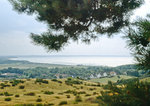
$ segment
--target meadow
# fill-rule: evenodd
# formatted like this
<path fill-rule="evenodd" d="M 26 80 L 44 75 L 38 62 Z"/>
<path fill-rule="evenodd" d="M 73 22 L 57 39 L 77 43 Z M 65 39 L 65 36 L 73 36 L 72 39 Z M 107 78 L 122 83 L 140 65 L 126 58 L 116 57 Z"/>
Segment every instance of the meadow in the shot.
<path fill-rule="evenodd" d="M 77 66 L 61 65 L 50 64 L 34 63 L 26 61 L 17 61 L 5 59 L 1 59 L 0 62 L 0 106 L 57 106 L 61 105 L 72 106 L 98 106 L 102 103 L 101 99 L 97 99 L 103 94 L 100 92 L 107 92 L 107 82 L 112 81 L 115 85 L 120 86 L 119 84 L 125 84 L 135 79 L 136 78 L 142 78 L 141 81 L 145 81 L 150 82 L 150 78 L 146 76 L 144 77 L 145 72 L 142 70 L 138 70 L 137 72 L 137 68 L 133 65 L 127 65 L 115 67 L 93 66 L 85 66 L 81 65 Z M 99 78 L 98 75 L 99 74 L 103 75 L 103 73 L 107 73 L 107 76 Z M 112 75 L 110 74 L 111 72 L 116 73 L 116 75 Z M 90 77 L 95 77 L 93 78 Z"/>
<path fill-rule="evenodd" d="M 110 77 L 100 78 L 92 79 L 89 81 L 94 82 L 99 82 L 105 84 L 109 83 L 108 82 L 108 81 L 117 82 L 119 80 L 123 79 L 123 80 L 135 78 L 137 77 L 124 75 L 120 75 L 118 76 L 111 77 L 109 78 Z"/>
<path fill-rule="evenodd" d="M 98 104 L 96 101 L 96 97 L 100 95 L 100 91 L 102 91 L 103 90 L 101 86 L 97 83 L 84 81 L 80 80 L 74 79 L 48 80 L 43 80 L 47 82 L 37 81 L 37 79 L 22 79 L 24 80 L 1 81 L 0 84 L 0 88 L 1 86 L 0 93 L 0 100 L 1 106 L 10 106 L 14 105 L 19 106 L 28 105 L 32 106 L 33 104 L 36 105 L 44 105 L 49 106 L 53 105 L 56 106 L 66 104 L 64 105 L 73 106 L 87 106 L 85 105 L 92 106 L 97 106 Z M 66 83 L 66 81 L 73 81 L 77 82 L 79 81 L 81 83 L 76 83 L 72 82 Z M 1 87 L 5 85 L 7 87 Z"/>

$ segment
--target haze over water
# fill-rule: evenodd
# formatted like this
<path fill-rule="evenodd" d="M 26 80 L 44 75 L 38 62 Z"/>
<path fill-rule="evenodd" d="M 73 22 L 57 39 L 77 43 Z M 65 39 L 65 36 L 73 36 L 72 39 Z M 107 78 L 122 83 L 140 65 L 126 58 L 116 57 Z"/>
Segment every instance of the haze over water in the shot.
<path fill-rule="evenodd" d="M 26 60 L 31 62 L 42 63 L 58 64 L 65 65 L 82 65 L 99 66 L 110 66 L 114 67 L 116 66 L 129 64 L 133 64 L 135 63 L 132 57 L 128 56 L 69 56 L 65 55 L 67 56 L 22 56 L 15 58 L 10 58 L 13 60 Z"/>

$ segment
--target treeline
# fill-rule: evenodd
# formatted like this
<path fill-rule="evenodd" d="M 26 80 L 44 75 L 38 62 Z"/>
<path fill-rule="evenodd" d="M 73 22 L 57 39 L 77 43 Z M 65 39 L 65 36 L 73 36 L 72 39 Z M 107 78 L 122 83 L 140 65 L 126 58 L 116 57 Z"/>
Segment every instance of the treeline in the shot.
<path fill-rule="evenodd" d="M 99 74 L 106 73 L 109 75 L 110 72 L 115 72 L 117 76 L 118 75 L 127 75 L 134 76 L 138 77 L 144 74 L 145 74 L 145 72 L 141 70 L 137 71 L 137 68 L 133 65 L 127 65 L 125 66 L 113 67 L 91 66 L 83 67 L 79 66 L 69 67 L 55 68 L 39 67 L 26 69 L 12 68 L 11 67 L 9 68 L 0 70 L 0 77 L 3 78 L 46 78 L 50 79 L 63 78 L 72 77 L 76 78 L 77 77 L 85 79 L 89 79 L 91 75 L 95 76 Z"/>

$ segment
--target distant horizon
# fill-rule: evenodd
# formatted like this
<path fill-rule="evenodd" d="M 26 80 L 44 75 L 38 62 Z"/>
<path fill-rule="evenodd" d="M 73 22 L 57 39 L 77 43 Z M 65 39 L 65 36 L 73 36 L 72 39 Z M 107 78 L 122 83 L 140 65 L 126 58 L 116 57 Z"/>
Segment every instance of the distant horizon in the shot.
<path fill-rule="evenodd" d="M 132 57 L 132 55 L 117 55 L 119 54 L 115 55 L 88 55 L 84 54 L 86 55 L 81 55 L 77 54 L 77 55 L 72 54 L 72 55 L 71 54 L 67 55 L 61 54 L 63 55 L 55 54 L 57 55 L 51 54 L 53 55 L 0 55 L 0 57 L 46 57 L 50 56 L 51 57 L 52 56 L 87 56 L 85 57 L 90 56 L 104 56 L 104 57 L 108 56 L 109 57 L 114 57 L 112 56 L 117 57 Z"/>
<path fill-rule="evenodd" d="M 82 65 L 97 66 L 109 66 L 114 67 L 127 64 L 134 64 L 133 57 L 125 56 L 110 56 L 110 55 L 108 56 L 104 55 L 106 56 L 98 55 L 100 56 L 92 55 L 93 56 L 86 55 L 82 56 L 84 55 L 75 55 L 77 56 L 73 55 L 51 55 L 47 56 L 22 56 L 6 57 L 10 60 L 23 60 L 36 63 L 46 63 L 53 64 L 70 65 L 80 65 L 78 64 Z"/>

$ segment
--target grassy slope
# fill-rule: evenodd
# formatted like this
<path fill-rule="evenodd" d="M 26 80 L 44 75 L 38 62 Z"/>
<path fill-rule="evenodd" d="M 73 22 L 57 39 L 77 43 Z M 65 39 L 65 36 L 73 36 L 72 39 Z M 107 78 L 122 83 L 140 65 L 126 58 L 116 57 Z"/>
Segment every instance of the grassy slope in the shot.
<path fill-rule="evenodd" d="M 100 87 L 96 87 L 83 85 L 86 83 L 90 83 L 88 82 L 84 82 L 84 84 L 78 85 L 69 86 L 64 83 L 64 79 L 63 81 L 62 79 L 63 83 L 61 84 L 57 82 L 54 82 L 49 80 L 49 84 L 44 84 L 42 83 L 41 85 L 37 83 L 36 85 L 33 78 L 32 80 L 29 81 L 25 80 L 25 83 L 21 84 L 18 85 L 14 87 L 7 87 L 3 89 L 0 89 L 0 93 L 6 92 L 6 91 L 14 95 L 12 96 L 8 96 L 13 99 L 11 100 L 13 101 L 4 101 L 4 99 L 8 97 L 5 96 L 0 96 L 0 101 L 1 105 L 6 106 L 14 105 L 19 104 L 28 104 L 30 103 L 35 104 L 39 104 L 36 101 L 37 97 L 38 99 L 40 95 L 41 96 L 42 102 L 38 102 L 40 103 L 55 103 L 53 104 L 57 105 L 62 101 L 66 101 L 68 102 L 68 106 L 96 106 L 99 104 L 91 103 L 91 102 L 96 96 L 100 95 L 100 91 L 103 89 Z M 87 93 L 85 94 L 81 94 L 81 95 L 83 102 L 77 103 L 79 104 L 74 104 L 75 98 L 76 97 L 72 94 L 67 94 L 62 92 L 64 92 L 68 90 L 84 91 Z M 45 91 L 52 91 L 55 93 L 51 95 L 47 95 L 42 92 Z M 30 92 L 33 92 L 37 95 L 33 96 L 29 96 L 23 95 Z M 19 87 L 20 85 L 24 85 L 26 87 L 23 89 L 19 89 Z M 21 96 L 18 98 L 16 98 L 15 95 L 18 94 Z M 70 95 L 71 97 L 72 98 L 67 98 L 66 95 Z M 94 90 L 90 90 L 90 88 L 97 88 Z M 91 96 L 84 96 L 87 94 L 91 94 Z M 94 92 L 98 93 L 95 95 L 93 95 L 93 91 Z M 83 86 L 83 89 L 81 89 L 81 86 Z M 64 93 L 62 94 L 58 94 L 60 93 Z M 77 87 L 72 87 L 75 86 Z M 92 84 L 94 84 L 93 82 Z"/>
<path fill-rule="evenodd" d="M 141 80 L 142 81 L 150 82 L 150 77 L 148 77 Z"/>
<path fill-rule="evenodd" d="M 109 78 L 105 78 L 93 79 L 89 80 L 93 82 L 98 82 L 106 84 L 108 81 L 116 82 L 118 80 L 125 79 L 136 78 L 132 76 L 120 75 L 119 74 L 120 78 L 119 78 L 116 76 Z"/>

